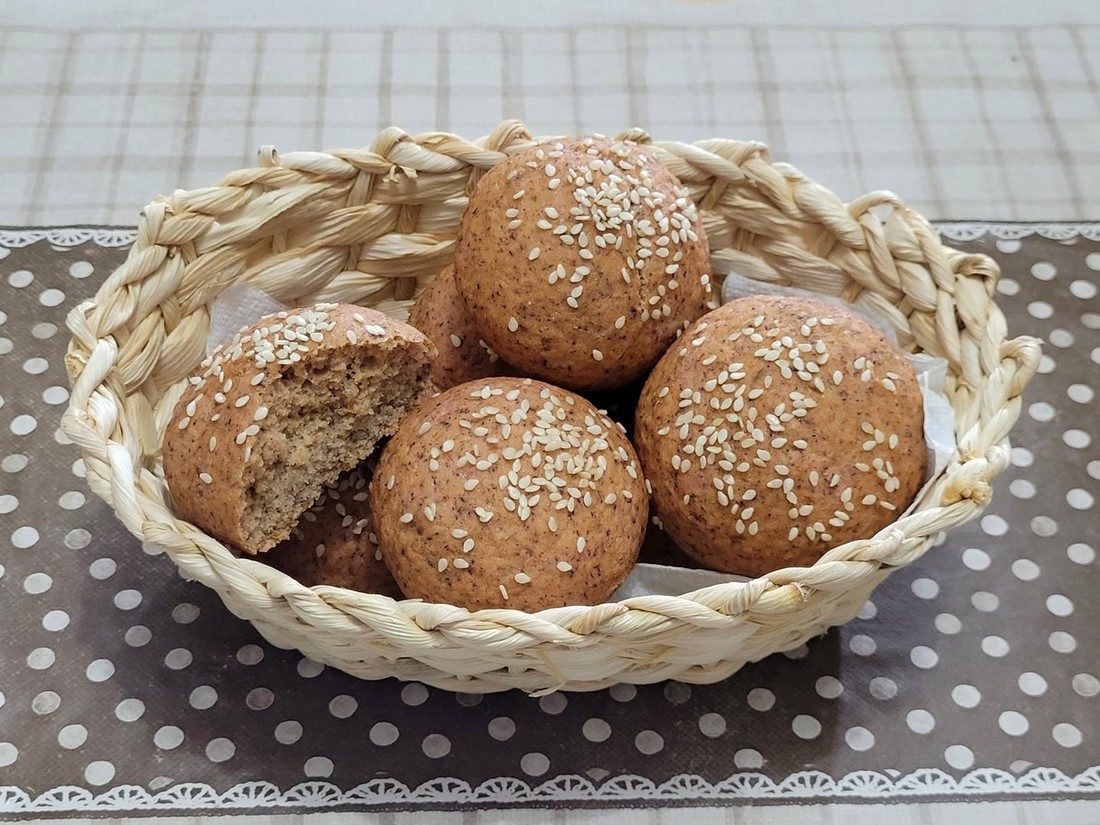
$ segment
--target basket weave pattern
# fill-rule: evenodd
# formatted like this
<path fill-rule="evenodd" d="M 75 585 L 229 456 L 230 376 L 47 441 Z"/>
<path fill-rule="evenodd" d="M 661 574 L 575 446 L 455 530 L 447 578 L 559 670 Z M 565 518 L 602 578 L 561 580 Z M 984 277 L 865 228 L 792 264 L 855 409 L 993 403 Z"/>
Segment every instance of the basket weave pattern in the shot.
<path fill-rule="evenodd" d="M 873 537 L 836 547 L 812 567 L 781 569 L 753 581 L 712 586 L 680 597 L 648 596 L 611 604 L 562 608 L 531 614 L 510 610 L 467 611 L 453 606 L 405 601 L 329 587 L 306 588 L 257 559 L 243 558 L 173 514 L 160 468 L 160 439 L 186 375 L 204 358 L 210 304 L 230 282 L 249 282 L 289 305 L 330 300 L 371 305 L 402 317 L 411 299 L 451 258 L 454 234 L 469 191 L 484 171 L 534 140 L 521 123 L 509 120 L 476 144 L 444 132 L 411 136 L 394 127 L 383 132 L 369 149 L 289 153 L 261 152 L 260 167 L 233 172 L 214 186 L 161 197 L 142 211 L 137 240 L 124 263 L 68 319 L 73 336 L 66 362 L 74 387 L 62 426 L 84 452 L 87 481 L 137 537 L 163 548 L 185 575 L 215 589 L 233 613 L 252 622 L 268 640 L 367 679 L 394 676 L 461 691 L 593 689 L 617 682 L 652 682 L 670 678 L 699 683 L 721 680 L 749 661 L 796 646 L 830 626 L 851 620 L 876 585 L 893 569 L 922 557 L 938 533 L 975 517 L 991 497 L 990 481 L 1008 465 L 1008 432 L 1021 410 L 1021 392 L 1036 370 L 1040 346 L 1031 338 L 1008 339 L 1004 317 L 992 299 L 998 268 L 988 257 L 945 248 L 927 222 L 888 192 L 871 193 L 848 204 L 786 164 L 773 163 L 764 144 L 737 141 L 653 142 L 640 130 L 619 135 L 648 145 L 689 189 L 701 211 L 718 275 L 732 270 L 767 283 L 788 284 L 842 298 L 891 319 L 903 346 L 948 359 L 946 393 L 956 416 L 958 456 L 922 497 L 914 511 Z"/>

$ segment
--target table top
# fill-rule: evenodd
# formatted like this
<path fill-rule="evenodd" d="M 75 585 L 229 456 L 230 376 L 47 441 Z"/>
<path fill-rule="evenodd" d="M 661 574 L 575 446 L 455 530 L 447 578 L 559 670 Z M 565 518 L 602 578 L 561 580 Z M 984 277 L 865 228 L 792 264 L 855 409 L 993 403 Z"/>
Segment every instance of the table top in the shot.
<path fill-rule="evenodd" d="M 0 648 L 0 817 L 43 813 L 212 812 L 231 805 L 241 813 L 427 807 L 458 811 L 514 805 L 594 807 L 898 801 L 1100 799 L 1100 681 L 1096 493 L 1100 476 L 1094 395 L 1100 352 L 1100 226 L 957 225 L 943 228 L 964 249 L 988 252 L 1003 266 L 999 299 L 1012 333 L 1044 336 L 1047 351 L 1013 435 L 1012 467 L 997 480 L 995 496 L 983 518 L 954 531 L 917 563 L 889 577 L 852 623 L 785 655 L 773 656 L 716 685 L 621 686 L 590 694 L 459 696 L 414 683 L 364 682 L 265 643 L 251 627 L 229 615 L 213 592 L 182 580 L 165 558 L 148 555 L 82 481 L 83 463 L 56 426 L 66 401 L 64 316 L 122 260 L 133 233 L 124 229 L 0 230 L 0 603 L 5 606 Z"/>

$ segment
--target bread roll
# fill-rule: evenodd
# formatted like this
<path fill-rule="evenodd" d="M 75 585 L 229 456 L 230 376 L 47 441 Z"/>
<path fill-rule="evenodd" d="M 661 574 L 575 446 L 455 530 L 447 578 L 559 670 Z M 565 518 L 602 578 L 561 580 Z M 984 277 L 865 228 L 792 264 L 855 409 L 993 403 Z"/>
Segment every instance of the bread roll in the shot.
<path fill-rule="evenodd" d="M 246 553 L 264 552 L 287 538 L 302 512 L 320 496 L 323 487 L 370 455 L 379 439 L 393 433 L 402 414 L 430 389 L 429 370 L 436 349 L 420 331 L 367 308 L 329 303 L 280 312 L 241 330 L 229 345 L 218 347 L 191 379 L 175 407 L 163 439 L 164 475 L 180 516 L 220 540 Z"/>
<path fill-rule="evenodd" d="M 458 288 L 477 330 L 494 351 L 519 371 L 576 390 L 607 389 L 629 384 L 648 370 L 681 331 L 705 312 L 710 295 L 710 259 L 705 233 L 686 188 L 645 149 L 632 143 L 596 138 L 571 138 L 554 141 L 517 153 L 485 174 L 472 194 L 459 229 L 455 258 Z"/>
<path fill-rule="evenodd" d="M 666 530 L 683 549 L 710 569 L 753 576 L 790 565 L 810 565 L 830 548 L 850 540 L 870 537 L 894 520 L 909 503 L 922 482 L 925 463 L 922 398 L 912 365 L 884 336 L 856 314 L 816 300 L 757 296 L 736 300 L 705 316 L 662 358 L 645 384 L 636 413 L 635 442 L 652 491 L 652 507 Z"/>

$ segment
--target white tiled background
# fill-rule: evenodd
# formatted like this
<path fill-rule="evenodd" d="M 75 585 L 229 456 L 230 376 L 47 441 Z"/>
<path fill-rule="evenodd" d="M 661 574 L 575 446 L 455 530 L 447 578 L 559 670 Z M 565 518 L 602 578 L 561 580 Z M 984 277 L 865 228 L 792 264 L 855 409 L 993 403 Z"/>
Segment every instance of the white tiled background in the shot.
<path fill-rule="evenodd" d="M 638 124 L 660 138 L 695 139 L 714 136 L 761 139 L 771 144 L 774 157 L 790 161 L 846 198 L 877 188 L 891 188 L 932 219 L 1095 219 L 1100 213 L 1100 27 L 1092 23 L 1000 24 L 997 4 L 989 4 L 987 26 L 861 20 L 859 26 L 802 24 L 797 14 L 780 24 L 741 23 L 727 13 L 712 23 L 714 3 L 695 6 L 646 0 L 642 16 L 622 5 L 621 22 L 571 22 L 570 17 L 512 11 L 497 21 L 402 25 L 399 17 L 382 24 L 307 28 L 262 16 L 204 27 L 202 15 L 181 31 L 128 16 L 122 29 L 101 16 L 82 26 L 12 25 L 0 30 L 0 224 L 133 223 L 140 206 L 157 193 L 211 183 L 231 169 L 252 163 L 257 147 L 271 142 L 283 150 L 366 145 L 390 123 L 413 132 L 444 128 L 472 138 L 485 134 L 501 117 L 520 117 L 536 132 L 616 131 Z"/>

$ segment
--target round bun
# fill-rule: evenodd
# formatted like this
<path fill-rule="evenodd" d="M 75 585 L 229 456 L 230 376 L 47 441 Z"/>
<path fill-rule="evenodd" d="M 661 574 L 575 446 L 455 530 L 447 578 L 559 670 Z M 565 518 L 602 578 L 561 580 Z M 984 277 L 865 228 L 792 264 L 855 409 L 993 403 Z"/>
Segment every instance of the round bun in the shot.
<path fill-rule="evenodd" d="M 549 142 L 515 154 L 482 176 L 461 219 L 455 256 L 458 289 L 482 338 L 505 360 L 523 372 L 577 390 L 620 387 L 647 372 L 678 334 L 706 311 L 710 293 L 710 260 L 706 236 L 686 188 L 645 150 L 632 143 L 598 138 L 572 138 Z"/>
<path fill-rule="evenodd" d="M 427 400 L 405 418 L 384 450 L 371 485 L 371 503 L 383 558 L 406 596 L 476 609 L 506 607 L 532 611 L 556 606 L 603 603 L 623 581 L 636 559 L 647 521 L 647 494 L 633 448 L 621 430 L 582 397 L 531 379 L 493 378 L 461 385 Z"/>
<path fill-rule="evenodd" d="M 710 569 L 755 576 L 786 566 L 811 564 L 832 546 L 871 536 L 898 517 L 922 483 L 925 461 L 922 398 L 912 365 L 882 334 L 857 315 L 822 301 L 758 296 L 736 300 L 704 316 L 660 361 L 645 384 L 638 407 L 634 439 L 652 491 L 652 506 L 663 527 L 691 555 Z"/>
<path fill-rule="evenodd" d="M 371 520 L 368 486 L 370 474 L 365 462 L 358 467 L 342 475 L 336 483 L 326 487 L 320 499 L 304 513 L 288 539 L 274 548 L 264 557 L 264 561 L 308 587 L 323 585 L 339 587 L 401 599 L 402 595 L 388 569 L 382 561 Z"/>
<path fill-rule="evenodd" d="M 513 372 L 481 338 L 458 295 L 453 265 L 449 265 L 439 273 L 420 294 L 410 310 L 408 322 L 429 337 L 436 345 L 438 356 L 432 366 L 431 377 L 437 389 L 444 390 L 468 381 L 496 375 L 509 375 Z"/>
<path fill-rule="evenodd" d="M 322 488 L 369 456 L 378 440 L 393 433 L 402 414 L 430 389 L 429 368 L 436 349 L 421 332 L 369 308 L 329 303 L 279 312 L 242 329 L 231 342 L 216 349 L 187 384 L 174 409 L 163 438 L 164 475 L 180 515 L 219 540 L 250 554 L 265 551 L 287 538 L 302 512 L 320 496 Z"/>

